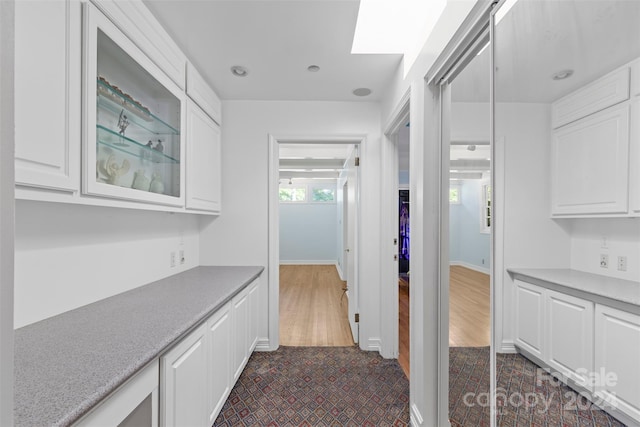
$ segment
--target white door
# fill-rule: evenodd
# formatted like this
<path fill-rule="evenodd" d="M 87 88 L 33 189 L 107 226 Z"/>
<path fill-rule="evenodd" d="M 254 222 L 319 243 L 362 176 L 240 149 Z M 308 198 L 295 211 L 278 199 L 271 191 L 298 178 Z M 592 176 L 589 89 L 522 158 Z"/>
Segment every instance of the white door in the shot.
<path fill-rule="evenodd" d="M 348 190 L 345 196 L 346 201 L 344 207 L 347 215 L 346 222 L 347 226 L 345 235 L 347 236 L 347 244 L 345 248 L 345 262 L 347 270 L 348 306 L 348 311 L 349 321 L 353 337 L 355 343 L 359 342 L 359 307 L 358 265 L 357 261 L 358 243 L 358 205 L 359 195 L 358 191 L 359 183 L 359 160 L 358 147 L 355 146 L 345 164 L 346 179 L 347 181 L 345 186 Z"/>
<path fill-rule="evenodd" d="M 184 339 L 174 348 L 161 357 L 161 388 L 162 392 L 161 401 L 161 425 L 165 427 L 174 426 L 178 427 L 201 426 L 207 424 L 207 409 L 206 400 L 208 391 L 206 369 L 207 364 L 206 355 L 205 339 L 207 330 L 206 325 L 202 325 Z"/>
<path fill-rule="evenodd" d="M 547 362 L 553 370 L 559 372 L 584 386 L 591 391 L 589 376 L 593 369 L 593 326 L 594 306 L 593 302 L 547 289 L 547 316 L 548 321 L 545 330 Z"/>
<path fill-rule="evenodd" d="M 233 334 L 231 316 L 231 303 L 218 310 L 207 322 L 207 370 L 208 374 L 207 383 L 208 390 L 207 399 L 207 411 L 209 418 L 209 425 L 212 425 L 226 400 L 231 388 L 231 372 L 232 368 L 231 359 L 231 355 L 233 339 Z"/>

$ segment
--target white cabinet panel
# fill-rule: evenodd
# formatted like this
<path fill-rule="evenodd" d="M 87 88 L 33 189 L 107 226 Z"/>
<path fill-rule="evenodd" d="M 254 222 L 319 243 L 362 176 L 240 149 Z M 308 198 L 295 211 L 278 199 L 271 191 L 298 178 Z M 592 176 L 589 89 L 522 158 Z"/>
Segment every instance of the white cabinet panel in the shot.
<path fill-rule="evenodd" d="M 515 280 L 516 293 L 515 320 L 515 344 L 540 359 L 544 359 L 543 343 L 544 331 L 544 306 L 545 300 L 543 288 L 519 280 Z"/>
<path fill-rule="evenodd" d="M 186 190 L 187 194 L 186 207 L 190 209 L 206 210 L 219 213 L 221 209 L 221 150 L 220 127 L 199 107 L 192 100 L 187 101 L 187 163 L 186 167 L 187 177 Z"/>
<path fill-rule="evenodd" d="M 631 104 L 630 145 L 630 171 L 630 209 L 633 215 L 640 215 L 640 97 L 636 97 Z M 640 71 L 640 64 L 638 64 L 638 68 Z M 640 80 L 640 75 L 638 77 Z"/>
<path fill-rule="evenodd" d="M 258 296 L 259 290 L 260 278 L 257 278 L 254 283 L 250 285 L 249 298 L 250 307 L 249 314 L 249 342 L 248 346 L 249 356 L 253 351 L 257 345 L 258 337 L 259 305 Z"/>
<path fill-rule="evenodd" d="M 597 396 L 614 405 L 621 411 L 640 422 L 640 316 L 613 308 L 597 304 L 595 311 L 595 366 L 596 372 L 605 372 L 604 381 L 600 380 L 596 387 Z"/>
<path fill-rule="evenodd" d="M 207 336 L 208 355 L 207 359 L 208 369 L 208 377 L 207 381 L 208 385 L 207 411 L 209 418 L 209 425 L 213 424 L 231 390 L 232 383 L 231 372 L 232 374 L 231 356 L 233 337 L 231 317 L 231 304 L 229 303 L 215 313 L 207 322 Z"/>
<path fill-rule="evenodd" d="M 155 361 L 131 378 L 103 402 L 73 425 L 77 427 L 107 426 L 130 427 L 158 427 L 158 397 L 159 375 L 159 365 L 157 359 Z"/>
<path fill-rule="evenodd" d="M 631 97 L 640 96 L 640 58 L 631 64 Z"/>
<path fill-rule="evenodd" d="M 79 0 L 46 1 L 17 1 L 15 5 L 15 147 L 16 165 L 15 176 L 17 184 L 67 191 L 77 191 L 79 187 L 81 122 L 81 6 Z"/>
<path fill-rule="evenodd" d="M 249 357 L 248 349 L 249 333 L 249 306 L 248 291 L 246 290 L 233 299 L 233 313 L 234 333 L 235 341 L 233 347 L 233 383 L 238 379 Z"/>
<path fill-rule="evenodd" d="M 204 79 L 191 63 L 187 63 L 187 94 L 213 119 L 219 124 L 221 123 L 221 102 L 216 93 L 212 90 Z"/>
<path fill-rule="evenodd" d="M 621 102 L 629 98 L 629 67 L 624 67 L 566 96 L 555 102 L 552 107 L 552 125 L 554 129 L 589 115 Z"/>
<path fill-rule="evenodd" d="M 206 369 L 207 363 L 205 342 L 207 330 L 207 325 L 203 324 L 175 347 L 161 357 L 162 385 L 163 395 L 161 403 L 161 426 L 173 426 L 179 427 L 188 426 L 202 426 L 207 425 L 207 408 L 206 401 L 208 388 L 207 383 Z"/>
<path fill-rule="evenodd" d="M 594 306 L 593 302 L 549 290 L 547 294 L 546 316 L 548 320 L 545 331 L 547 363 L 556 371 L 584 386 L 592 391 L 589 378 L 589 374 L 593 371 L 593 326 Z"/>
<path fill-rule="evenodd" d="M 552 214 L 560 215 L 571 214 L 626 214 L 628 210 L 629 109 L 627 103 L 593 115 L 566 126 L 554 132 L 552 140 Z"/>

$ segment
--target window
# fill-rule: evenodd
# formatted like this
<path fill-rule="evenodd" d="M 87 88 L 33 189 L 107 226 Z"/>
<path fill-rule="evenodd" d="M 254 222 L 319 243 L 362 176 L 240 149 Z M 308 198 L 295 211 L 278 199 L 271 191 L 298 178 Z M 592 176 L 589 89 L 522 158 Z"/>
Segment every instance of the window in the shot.
<path fill-rule="evenodd" d="M 460 186 L 456 185 L 451 185 L 450 187 L 449 196 L 449 200 L 450 204 L 459 204 L 461 203 L 460 192 Z"/>
<path fill-rule="evenodd" d="M 482 201 L 481 210 L 481 233 L 489 234 L 492 220 L 492 216 L 491 197 L 492 189 L 490 184 L 486 183 L 481 185 L 481 197 Z"/>
<path fill-rule="evenodd" d="M 288 187 L 284 188 L 279 188 L 279 200 L 282 202 L 298 202 L 298 203 L 306 201 L 306 187 Z"/>
<path fill-rule="evenodd" d="M 335 202 L 335 188 L 329 188 L 317 187 L 312 189 L 311 196 L 311 201 L 314 202 L 326 203 L 329 202 Z"/>

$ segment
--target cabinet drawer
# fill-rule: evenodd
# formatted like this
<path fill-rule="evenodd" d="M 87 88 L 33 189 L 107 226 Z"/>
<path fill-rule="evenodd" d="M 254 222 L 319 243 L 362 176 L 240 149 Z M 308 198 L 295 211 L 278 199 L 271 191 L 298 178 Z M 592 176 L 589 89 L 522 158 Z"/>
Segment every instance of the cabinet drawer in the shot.
<path fill-rule="evenodd" d="M 552 107 L 552 126 L 555 129 L 579 119 L 614 105 L 623 101 L 629 99 L 629 68 L 625 67 L 610 74 L 562 98 L 554 103 Z"/>
<path fill-rule="evenodd" d="M 627 214 L 628 210 L 629 104 L 623 104 L 595 114 L 559 129 L 553 133 L 551 150 L 552 214 Z"/>

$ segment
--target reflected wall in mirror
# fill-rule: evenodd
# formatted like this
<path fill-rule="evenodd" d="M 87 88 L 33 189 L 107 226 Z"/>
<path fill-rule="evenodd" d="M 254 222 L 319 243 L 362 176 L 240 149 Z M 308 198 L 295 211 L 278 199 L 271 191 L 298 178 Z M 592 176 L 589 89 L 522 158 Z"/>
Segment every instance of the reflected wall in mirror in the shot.
<path fill-rule="evenodd" d="M 495 108 L 496 180 L 494 184 L 496 249 L 495 269 L 495 341 L 497 353 L 497 425 L 531 422 L 549 425 L 638 425 L 640 419 L 640 308 L 623 286 L 640 286 L 640 195 L 640 1 L 519 0 L 495 27 Z"/>
<path fill-rule="evenodd" d="M 491 153 L 490 140 L 490 116 L 489 81 L 490 75 L 489 50 L 485 51 L 471 61 L 451 83 L 449 171 L 450 181 L 449 228 L 449 253 L 450 265 L 449 288 L 449 349 L 450 365 L 449 388 L 449 417 L 453 426 L 489 425 L 490 351 L 490 229 L 482 225 L 486 223 L 486 195 L 491 187 L 490 176 Z"/>

